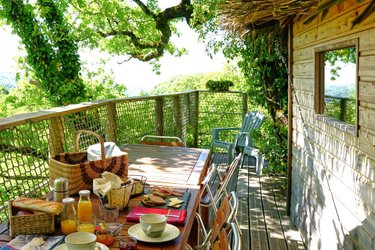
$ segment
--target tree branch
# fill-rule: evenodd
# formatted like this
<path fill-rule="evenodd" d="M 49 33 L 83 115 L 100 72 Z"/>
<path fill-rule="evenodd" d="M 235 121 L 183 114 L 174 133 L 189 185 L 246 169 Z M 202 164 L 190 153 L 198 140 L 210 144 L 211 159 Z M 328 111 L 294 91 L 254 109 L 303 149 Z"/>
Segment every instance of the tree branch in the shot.
<path fill-rule="evenodd" d="M 148 9 L 148 8 L 142 1 L 138 0 L 133 0 L 141 9 L 146 15 L 152 17 L 154 20 L 156 17 L 157 16 Z"/>
<path fill-rule="evenodd" d="M 188 23 L 193 13 L 193 8 L 190 0 L 182 0 L 178 5 L 168 8 L 161 12 L 157 14 L 152 12 L 141 0 L 132 0 L 140 7 L 144 14 L 152 18 L 155 22 L 156 29 L 160 32 L 160 39 L 154 42 L 150 42 L 142 41 L 142 38 L 136 35 L 136 33 L 130 30 L 119 30 L 113 27 L 112 22 L 108 19 L 109 23 L 110 31 L 97 31 L 101 37 L 106 38 L 116 36 L 125 36 L 129 38 L 132 44 L 136 48 L 137 52 L 127 52 L 131 57 L 136 58 L 142 61 L 148 61 L 162 56 L 166 47 L 170 40 L 172 33 L 170 25 L 170 21 L 174 19 L 181 18 L 185 18 Z M 143 51 L 148 50 L 150 51 Z"/>

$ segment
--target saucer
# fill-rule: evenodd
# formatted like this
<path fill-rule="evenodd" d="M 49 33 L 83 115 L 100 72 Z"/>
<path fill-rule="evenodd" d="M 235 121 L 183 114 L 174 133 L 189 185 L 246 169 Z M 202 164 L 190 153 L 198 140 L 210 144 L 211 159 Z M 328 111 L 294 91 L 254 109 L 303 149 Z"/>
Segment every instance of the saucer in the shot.
<path fill-rule="evenodd" d="M 139 222 L 138 224 L 131 226 L 128 230 L 128 234 L 136 239 L 140 241 L 151 243 L 160 243 L 170 241 L 178 237 L 180 233 L 179 229 L 175 226 L 170 224 L 167 224 L 165 229 L 160 237 L 153 238 L 146 235 L 141 228 L 141 226 Z"/>
<path fill-rule="evenodd" d="M 109 248 L 103 244 L 98 242 L 97 241 L 96 246 L 100 247 L 101 250 L 109 250 Z M 67 250 L 67 248 L 65 244 L 65 243 L 58 246 L 55 248 L 53 249 L 56 250 Z"/>

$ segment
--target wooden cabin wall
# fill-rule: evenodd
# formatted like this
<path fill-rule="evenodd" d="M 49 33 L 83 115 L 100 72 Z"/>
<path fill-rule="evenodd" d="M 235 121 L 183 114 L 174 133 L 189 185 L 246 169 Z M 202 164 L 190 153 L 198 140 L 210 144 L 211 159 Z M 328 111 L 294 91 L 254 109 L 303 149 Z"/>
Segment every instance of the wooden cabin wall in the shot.
<path fill-rule="evenodd" d="M 375 13 L 373 13 L 358 26 L 351 27 L 351 21 L 361 13 L 370 1 L 363 1 L 359 3 L 354 0 L 348 0 L 336 6 L 331 8 L 324 19 L 318 18 L 308 25 L 304 25 L 301 20 L 295 20 L 293 27 L 293 87 L 294 91 L 293 106 L 293 144 L 291 214 L 292 219 L 300 230 L 309 249 L 375 249 Z M 319 118 L 314 109 L 314 77 L 315 71 L 314 52 L 318 47 L 357 38 L 359 42 L 359 76 L 358 81 L 359 101 L 358 136 L 345 131 L 345 127 L 339 128 Z"/>

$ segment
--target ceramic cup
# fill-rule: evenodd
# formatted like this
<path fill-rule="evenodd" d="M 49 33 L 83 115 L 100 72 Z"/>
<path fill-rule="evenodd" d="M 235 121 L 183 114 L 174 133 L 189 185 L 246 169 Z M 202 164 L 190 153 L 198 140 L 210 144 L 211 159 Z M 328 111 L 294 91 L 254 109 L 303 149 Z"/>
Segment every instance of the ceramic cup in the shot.
<path fill-rule="evenodd" d="M 91 233 L 85 232 L 77 232 L 69 234 L 65 238 L 65 244 L 68 250 L 101 250 L 100 246 L 96 246 L 96 239 L 97 239 L 96 235 Z"/>
<path fill-rule="evenodd" d="M 147 236 L 155 238 L 156 237 L 160 237 L 164 230 L 165 230 L 166 224 L 166 216 L 157 214 L 147 214 L 140 216 L 140 221 L 141 227 L 143 231 Z"/>

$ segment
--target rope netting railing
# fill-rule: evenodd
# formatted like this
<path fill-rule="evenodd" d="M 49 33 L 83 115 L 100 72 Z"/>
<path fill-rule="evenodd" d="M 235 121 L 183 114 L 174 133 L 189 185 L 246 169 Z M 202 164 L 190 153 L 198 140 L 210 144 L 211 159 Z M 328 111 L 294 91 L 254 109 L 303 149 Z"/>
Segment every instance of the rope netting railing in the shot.
<path fill-rule="evenodd" d="M 51 189 L 49 182 L 49 169 L 48 160 L 50 156 L 58 153 L 74 151 L 74 145 L 77 132 L 82 129 L 94 131 L 102 136 L 105 141 L 112 141 L 119 145 L 138 143 L 144 135 L 164 135 L 180 137 L 187 147 L 199 147 L 210 148 L 211 131 L 213 127 L 237 127 L 241 125 L 242 118 L 247 109 L 246 95 L 240 92 L 227 92 L 223 93 L 203 91 L 190 91 L 186 92 L 168 95 L 105 100 L 62 107 L 0 119 L 0 222 L 7 220 L 7 205 L 8 201 L 20 196 L 35 197 L 44 197 Z M 98 142 L 96 138 L 89 135 L 83 135 L 79 141 L 80 150 L 84 150 L 90 145 Z"/>

